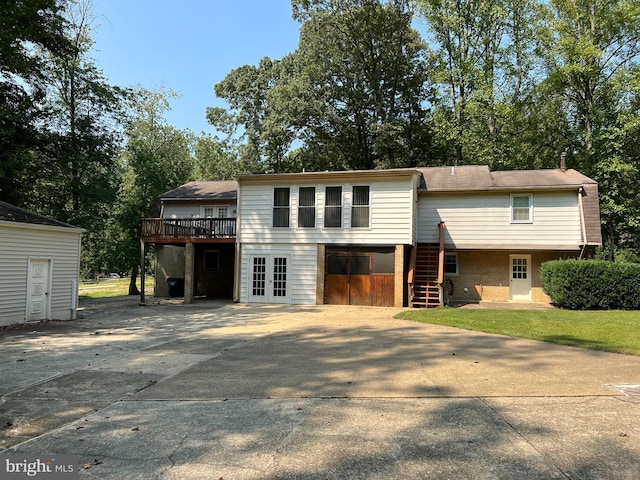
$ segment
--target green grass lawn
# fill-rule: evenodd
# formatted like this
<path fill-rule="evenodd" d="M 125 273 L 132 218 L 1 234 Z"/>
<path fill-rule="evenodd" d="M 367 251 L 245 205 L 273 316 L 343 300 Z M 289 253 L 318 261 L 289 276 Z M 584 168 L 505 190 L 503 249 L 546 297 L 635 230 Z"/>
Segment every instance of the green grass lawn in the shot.
<path fill-rule="evenodd" d="M 128 292 L 130 280 L 129 278 L 121 278 L 119 279 L 102 279 L 98 282 L 81 282 L 79 286 L 79 298 L 103 298 L 108 297 L 128 295 Z M 153 294 L 153 279 L 148 277 L 145 281 L 145 292 L 148 294 Z M 137 284 L 138 288 L 140 288 L 140 280 L 138 277 Z"/>
<path fill-rule="evenodd" d="M 501 310 L 445 308 L 417 309 L 400 313 L 396 317 L 422 322 L 524 338 L 583 348 L 636 355 L 640 355 L 640 311 L 579 311 L 557 310 Z"/>

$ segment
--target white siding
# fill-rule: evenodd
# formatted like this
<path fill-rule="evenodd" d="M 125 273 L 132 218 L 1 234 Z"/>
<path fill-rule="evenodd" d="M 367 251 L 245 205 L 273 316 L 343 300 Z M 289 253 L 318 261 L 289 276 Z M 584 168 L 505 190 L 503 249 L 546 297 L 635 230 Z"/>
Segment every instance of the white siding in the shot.
<path fill-rule="evenodd" d="M 79 273 L 80 241 L 81 233 L 71 229 L 65 230 L 53 228 L 31 228 L 17 224 L 0 223 L 0 326 L 24 322 L 26 317 L 27 275 L 29 259 L 51 259 L 52 281 L 50 288 L 51 319 L 72 319 L 71 308 L 77 298 L 77 291 L 72 291 L 73 281 L 77 284 Z"/>
<path fill-rule="evenodd" d="M 510 220 L 510 194 L 426 195 L 419 197 L 418 242 L 438 242 L 438 223 L 443 220 L 446 226 L 445 243 L 460 248 L 495 248 L 502 245 L 506 249 L 521 246 L 537 246 L 541 248 L 570 247 L 577 248 L 581 243 L 581 231 L 577 192 L 533 192 L 533 223 L 512 224 Z"/>
<path fill-rule="evenodd" d="M 201 206 L 224 206 L 235 207 L 236 203 L 236 200 L 216 201 L 211 201 L 201 200 L 203 201 L 181 202 L 166 202 L 164 205 L 163 218 L 197 218 L 201 216 Z"/>
<path fill-rule="evenodd" d="M 270 245 L 260 244 L 243 244 L 240 274 L 240 303 L 247 303 L 249 299 L 248 289 L 250 280 L 249 259 L 250 255 L 290 255 L 291 261 L 288 274 L 290 291 L 289 296 L 290 304 L 316 304 L 317 248 L 316 244 L 299 245 L 295 244 L 274 244 Z"/>
<path fill-rule="evenodd" d="M 264 242 L 269 243 L 352 243 L 381 244 L 412 244 L 413 180 L 407 179 L 378 180 L 366 179 L 366 181 L 349 183 L 339 182 L 261 185 L 251 184 L 242 185 L 240 216 L 239 242 L 244 243 Z M 352 185 L 370 185 L 370 228 L 350 228 Z M 316 228 L 297 228 L 297 203 L 298 189 L 302 186 L 316 186 Z M 342 228 L 324 228 L 325 186 L 342 186 L 343 197 Z M 273 191 L 274 187 L 290 187 L 290 228 L 272 228 Z"/>

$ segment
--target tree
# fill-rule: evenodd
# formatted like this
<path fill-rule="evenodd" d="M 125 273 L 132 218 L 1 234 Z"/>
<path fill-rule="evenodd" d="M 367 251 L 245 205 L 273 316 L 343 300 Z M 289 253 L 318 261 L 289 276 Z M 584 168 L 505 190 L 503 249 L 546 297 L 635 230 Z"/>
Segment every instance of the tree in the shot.
<path fill-rule="evenodd" d="M 549 75 L 547 80 L 548 88 L 563 95 L 567 119 L 572 128 L 573 140 L 570 148 L 580 169 L 599 182 L 602 198 L 603 231 L 612 261 L 617 246 L 622 242 L 637 241 L 638 224 L 640 219 L 640 206 L 636 200 L 640 158 L 636 147 L 638 131 L 638 96 L 640 88 L 640 4 L 629 0 L 610 0 L 603 2 L 592 0 L 555 0 L 550 3 L 554 34 L 547 59 Z"/>
<path fill-rule="evenodd" d="M 42 138 L 37 157 L 38 170 L 30 183 L 30 208 L 87 229 L 84 239 L 83 270 L 100 271 L 104 261 L 106 222 L 117 193 L 118 173 L 116 158 L 121 140 L 119 122 L 127 92 L 108 83 L 89 55 L 92 44 L 91 31 L 94 20 L 90 3 L 79 2 L 65 12 L 67 23 L 66 33 L 72 48 L 63 55 L 48 57 L 44 69 L 48 88 L 45 109 L 48 121 L 42 129 Z"/>
<path fill-rule="evenodd" d="M 216 95 L 229 103 L 230 110 L 213 107 L 207 109 L 208 121 L 229 135 L 229 140 L 236 136 L 244 139 L 249 148 L 244 149 L 243 164 L 254 167 L 254 173 L 261 171 L 280 172 L 282 159 L 289 149 L 296 135 L 292 127 L 281 114 L 282 110 L 278 108 L 278 102 L 273 96 L 274 87 L 283 82 L 286 74 L 282 64 L 288 60 L 274 61 L 265 56 L 257 67 L 246 65 L 233 70 L 219 83 L 215 86 Z"/>
<path fill-rule="evenodd" d="M 594 150 L 594 140 L 607 126 L 615 122 L 617 100 L 625 94 L 627 82 L 622 79 L 638 69 L 638 60 L 640 53 L 640 4 L 629 0 L 608 0 L 603 2 L 594 0 L 554 0 L 550 4 L 553 16 L 553 28 L 554 34 L 547 58 L 549 83 L 564 94 L 570 118 L 576 129 L 578 144 L 574 147 L 580 151 L 580 164 L 585 171 L 592 172 Z"/>
<path fill-rule="evenodd" d="M 297 82 L 283 87 L 283 91 L 296 93 L 297 110 L 293 117 L 302 140 L 313 157 L 324 159 L 325 164 L 337 169 L 364 169 L 397 167 L 424 164 L 429 162 L 430 134 L 425 104 L 428 94 L 428 76 L 424 60 L 425 46 L 411 24 L 413 16 L 408 2 L 401 1 L 385 2 L 373 0 L 294 2 L 294 17 L 303 22 L 296 54 L 300 73 Z"/>
<path fill-rule="evenodd" d="M 246 142 L 243 151 L 254 162 L 260 162 L 266 171 L 282 171 L 292 169 L 360 169 L 411 166 L 429 162 L 430 136 L 426 106 L 428 77 L 424 58 L 425 46 L 411 25 L 412 12 L 407 1 L 382 2 L 378 0 L 360 0 L 294 2 L 294 15 L 302 24 L 298 49 L 280 60 L 263 59 L 258 66 L 243 66 L 234 70 L 216 86 L 216 94 L 229 103 L 229 109 L 208 108 L 209 121 L 230 135 L 240 135 Z"/>
<path fill-rule="evenodd" d="M 43 65 L 46 58 L 68 54 L 72 47 L 64 32 L 67 24 L 64 16 L 66 4 L 55 0 L 24 0 L 20 2 L 0 2 L 0 98 L 0 199 L 22 206 L 29 197 L 27 189 L 29 178 L 38 168 L 35 158 L 41 141 L 39 125 L 45 121 L 42 106 L 46 91 Z"/>
<path fill-rule="evenodd" d="M 111 258 L 118 270 L 131 271 L 131 277 L 129 291 L 130 295 L 139 295 L 136 283 L 140 261 L 139 241 L 141 234 L 141 217 L 151 217 L 154 199 L 159 195 L 195 178 L 196 165 L 190 151 L 190 135 L 167 124 L 163 114 L 169 109 L 169 101 L 176 93 L 163 90 L 153 92 L 141 89 L 135 92 L 131 115 L 126 129 L 127 143 L 120 159 L 123 175 L 117 203 L 114 208 L 114 220 L 111 233 Z"/>
<path fill-rule="evenodd" d="M 528 154 L 521 140 L 526 131 L 527 118 L 530 113 L 531 99 L 536 83 L 535 74 L 539 69 L 535 62 L 539 42 L 542 13 L 536 2 L 529 0 L 422 0 L 420 4 L 422 13 L 427 21 L 428 41 L 432 48 L 431 63 L 433 67 L 433 78 L 439 85 L 435 98 L 434 128 L 440 143 L 445 147 L 450 145 L 454 163 L 484 163 L 493 167 L 523 168 L 514 161 L 515 154 Z M 524 163 L 533 164 L 532 159 L 525 157 Z"/>
<path fill-rule="evenodd" d="M 197 170 L 197 178 L 204 180 L 231 180 L 237 174 L 249 173 L 258 171 L 259 167 L 258 165 L 240 161 L 238 150 L 231 146 L 208 134 L 203 134 L 195 138 L 195 155 Z"/>

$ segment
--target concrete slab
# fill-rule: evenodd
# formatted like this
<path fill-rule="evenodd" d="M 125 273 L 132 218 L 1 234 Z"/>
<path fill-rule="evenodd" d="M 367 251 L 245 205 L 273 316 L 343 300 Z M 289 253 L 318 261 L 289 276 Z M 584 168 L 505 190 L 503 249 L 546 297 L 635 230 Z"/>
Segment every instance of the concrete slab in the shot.
<path fill-rule="evenodd" d="M 250 305 L 164 304 L 139 307 L 115 302 L 93 307 L 81 321 L 18 332 L 0 331 L 0 373 L 8 376 L 0 402 L 0 453 L 80 454 L 82 479 L 185 479 L 466 478 L 481 479 L 510 478 L 635 479 L 640 468 L 640 357 L 603 353 L 393 319 L 394 308 Z"/>

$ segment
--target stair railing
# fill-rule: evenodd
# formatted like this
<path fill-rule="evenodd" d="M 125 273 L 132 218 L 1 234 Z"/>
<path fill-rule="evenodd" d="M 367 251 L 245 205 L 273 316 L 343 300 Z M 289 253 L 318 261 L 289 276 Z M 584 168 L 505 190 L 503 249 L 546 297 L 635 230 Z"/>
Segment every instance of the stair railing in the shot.
<path fill-rule="evenodd" d="M 444 255 L 445 257 L 444 241 L 445 223 L 440 221 L 439 226 L 439 242 L 438 265 L 438 272 L 437 283 L 439 287 L 439 298 L 440 306 L 444 305 Z"/>
<path fill-rule="evenodd" d="M 412 247 L 408 275 L 409 301 L 409 306 L 413 306 L 414 294 L 414 282 L 416 262 L 417 247 L 417 243 L 414 243 Z"/>

